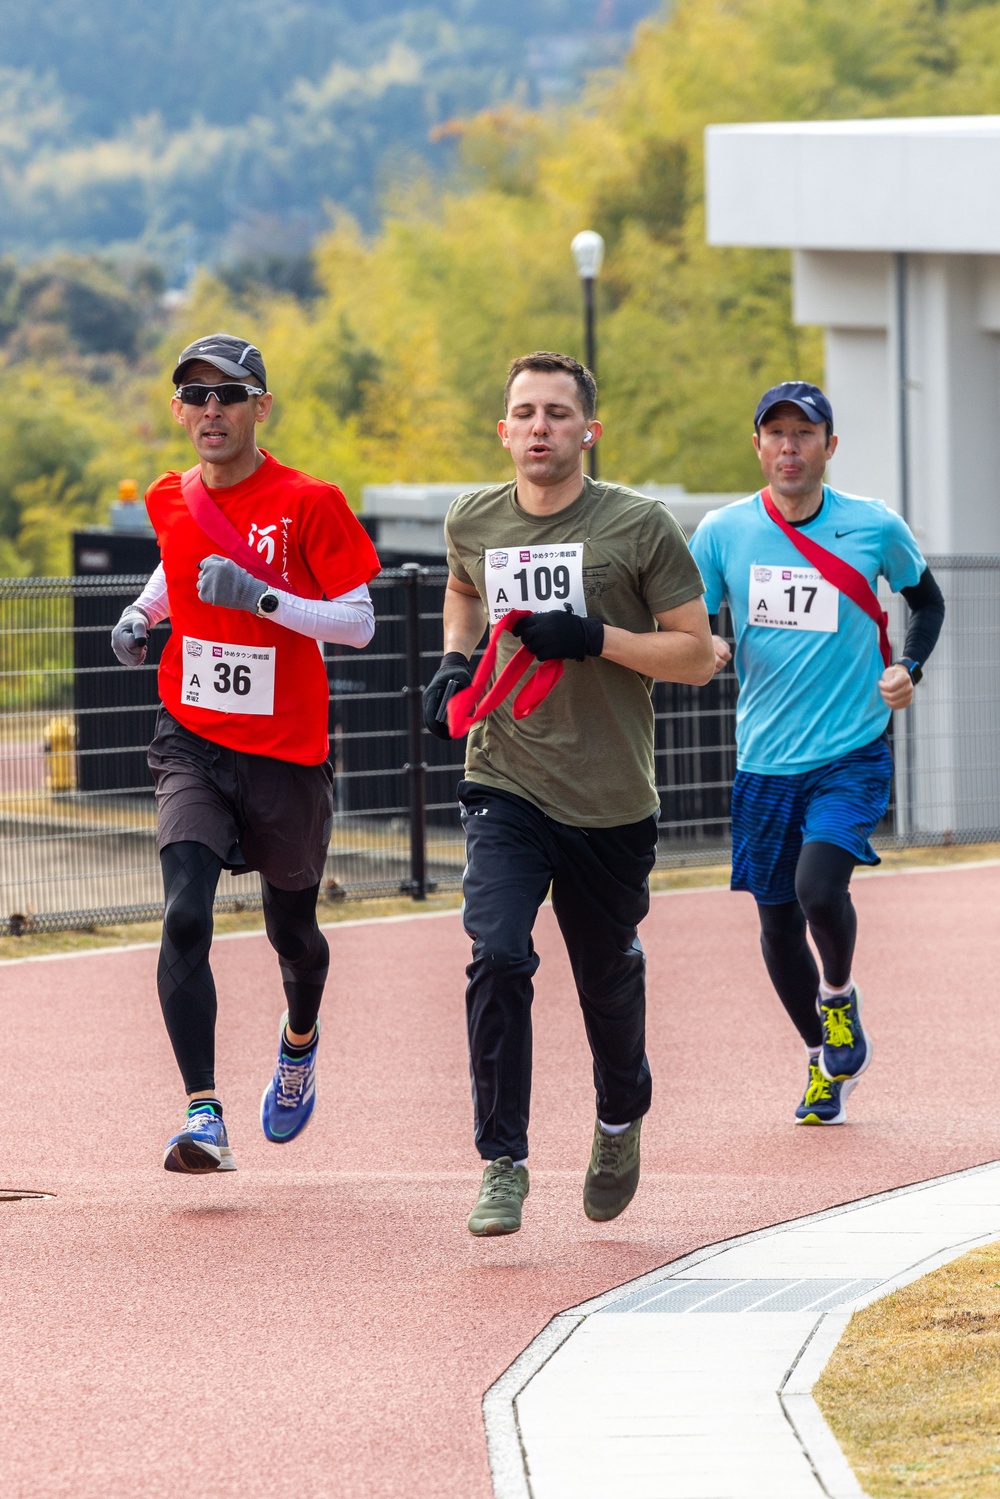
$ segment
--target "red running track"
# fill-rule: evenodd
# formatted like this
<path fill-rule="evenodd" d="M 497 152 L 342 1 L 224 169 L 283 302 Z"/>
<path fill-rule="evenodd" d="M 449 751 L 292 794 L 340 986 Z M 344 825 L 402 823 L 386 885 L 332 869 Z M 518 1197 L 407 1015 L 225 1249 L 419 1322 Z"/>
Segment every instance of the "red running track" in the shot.
<path fill-rule="evenodd" d="M 722 891 L 658 896 L 643 931 L 650 969 L 649 1050 L 656 1080 L 638 1199 L 616 1224 L 590 1225 L 579 1206 L 594 1109 L 584 1037 L 551 910 L 540 918 L 531 1194 L 520 1236 L 476 1241 L 463 1228 L 480 1176 L 471 1144 L 462 991 L 466 944 L 457 915 L 334 927 L 318 1111 L 307 1135 L 287 1148 L 266 1145 L 257 1126 L 258 1099 L 272 1066 L 280 1001 L 276 969 L 263 937 L 221 940 L 215 949 L 220 995 L 220 1078 L 239 1172 L 210 1180 L 168 1176 L 159 1166 L 164 1139 L 177 1127 L 181 1097 L 154 995 L 155 952 L 144 948 L 3 966 L 7 1066 L 0 1185 L 54 1191 L 52 1202 L 0 1204 L 0 1488 L 7 1499 L 181 1499 L 200 1492 L 224 1499 L 293 1493 L 303 1499 L 490 1499 L 480 1396 L 555 1312 L 716 1239 L 1000 1156 L 990 1081 L 1000 1067 L 994 991 L 1000 960 L 1000 867 L 858 879 L 859 958 L 876 1058 L 841 1130 L 795 1129 L 789 1120 L 805 1079 L 801 1050 L 763 976 L 751 899 Z"/>

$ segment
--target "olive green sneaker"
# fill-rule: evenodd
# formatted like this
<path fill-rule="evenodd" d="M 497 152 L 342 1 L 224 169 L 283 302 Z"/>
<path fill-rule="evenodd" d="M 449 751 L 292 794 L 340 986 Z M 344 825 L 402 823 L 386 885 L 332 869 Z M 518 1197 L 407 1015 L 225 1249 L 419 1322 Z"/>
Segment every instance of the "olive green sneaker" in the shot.
<path fill-rule="evenodd" d="M 510 1156 L 504 1156 L 486 1165 L 477 1202 L 467 1221 L 468 1230 L 475 1236 L 488 1236 L 514 1233 L 520 1230 L 522 1219 L 522 1204 L 529 1191 L 529 1177 L 527 1167 L 514 1165 Z"/>
<path fill-rule="evenodd" d="M 628 1206 L 637 1189 L 640 1172 L 640 1134 L 642 1122 L 642 1116 L 620 1134 L 608 1135 L 596 1121 L 590 1162 L 585 1178 L 583 1192 L 584 1212 L 592 1221 L 606 1221 L 615 1218 Z"/>

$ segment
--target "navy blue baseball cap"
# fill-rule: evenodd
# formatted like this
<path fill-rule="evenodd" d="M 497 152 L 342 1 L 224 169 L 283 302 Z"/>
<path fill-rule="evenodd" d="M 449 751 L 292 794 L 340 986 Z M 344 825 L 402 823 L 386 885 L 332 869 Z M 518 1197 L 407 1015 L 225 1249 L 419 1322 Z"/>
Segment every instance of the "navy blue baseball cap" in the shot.
<path fill-rule="evenodd" d="M 781 403 L 789 403 L 797 406 L 811 423 L 827 422 L 832 433 L 834 427 L 832 407 L 828 399 L 819 387 L 803 381 L 787 381 L 768 389 L 760 399 L 754 417 L 754 426 L 757 430 L 770 410 Z"/>

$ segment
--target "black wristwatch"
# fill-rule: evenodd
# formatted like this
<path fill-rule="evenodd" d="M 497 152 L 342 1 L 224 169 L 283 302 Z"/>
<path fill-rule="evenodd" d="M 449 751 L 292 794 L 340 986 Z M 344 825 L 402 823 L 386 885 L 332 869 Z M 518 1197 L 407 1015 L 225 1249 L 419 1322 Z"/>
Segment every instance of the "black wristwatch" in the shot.
<path fill-rule="evenodd" d="M 923 674 L 921 664 L 911 658 L 900 658 L 895 664 L 904 666 L 910 675 L 911 680 L 914 685 L 918 684 L 922 679 Z"/>
<path fill-rule="evenodd" d="M 280 596 L 273 590 L 269 588 L 259 598 L 256 611 L 258 615 L 267 616 L 274 614 L 280 605 Z"/>

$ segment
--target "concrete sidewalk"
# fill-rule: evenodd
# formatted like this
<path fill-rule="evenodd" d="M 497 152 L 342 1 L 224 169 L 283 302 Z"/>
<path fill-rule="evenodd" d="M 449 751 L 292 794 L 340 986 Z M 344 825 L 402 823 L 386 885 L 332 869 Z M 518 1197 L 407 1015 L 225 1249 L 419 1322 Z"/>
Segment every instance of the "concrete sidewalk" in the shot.
<path fill-rule="evenodd" d="M 484 1401 L 497 1499 L 683 1499 L 855 1499 L 863 1493 L 810 1393 L 854 1312 L 982 1243 L 1000 1239 L 1000 1163 L 886 1194 L 710 1248 L 555 1318 Z"/>

